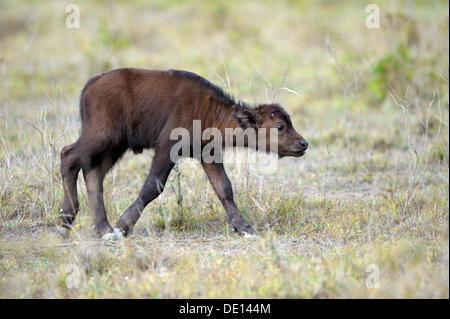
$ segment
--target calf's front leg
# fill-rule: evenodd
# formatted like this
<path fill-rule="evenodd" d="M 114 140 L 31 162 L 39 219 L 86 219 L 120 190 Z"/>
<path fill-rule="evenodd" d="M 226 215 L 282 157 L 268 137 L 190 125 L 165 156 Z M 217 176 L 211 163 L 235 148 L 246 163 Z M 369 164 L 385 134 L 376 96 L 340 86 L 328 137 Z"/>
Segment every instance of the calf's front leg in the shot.
<path fill-rule="evenodd" d="M 215 192 L 224 206 L 227 216 L 228 223 L 233 227 L 235 231 L 242 235 L 249 234 L 255 234 L 255 232 L 251 226 L 247 223 L 239 211 L 234 201 L 231 183 L 226 173 L 222 163 L 212 163 L 208 164 L 203 162 L 202 165 Z"/>
<path fill-rule="evenodd" d="M 161 194 L 170 172 L 174 165 L 169 156 L 166 152 L 156 149 L 151 168 L 149 173 L 137 199 L 135 201 L 121 216 L 117 222 L 115 228 L 124 236 L 128 236 L 132 233 L 133 229 L 143 210 L 147 205 Z"/>

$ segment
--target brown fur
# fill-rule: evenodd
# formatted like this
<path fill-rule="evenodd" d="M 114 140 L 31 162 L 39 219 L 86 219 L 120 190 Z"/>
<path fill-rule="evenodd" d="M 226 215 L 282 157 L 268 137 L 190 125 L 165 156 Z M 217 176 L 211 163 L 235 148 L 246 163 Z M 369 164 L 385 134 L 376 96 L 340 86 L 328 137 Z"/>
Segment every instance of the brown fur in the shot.
<path fill-rule="evenodd" d="M 174 164 L 169 157 L 170 149 L 176 141 L 171 141 L 169 137 L 172 129 L 182 127 L 192 131 L 193 120 L 201 120 L 202 128 L 215 127 L 223 132 L 225 128 L 272 127 L 282 124 L 285 128 L 279 132 L 278 151 L 279 156 L 302 156 L 307 147 L 307 143 L 293 128 L 288 114 L 278 104 L 260 105 L 253 108 L 242 102 L 238 102 L 219 88 L 200 76 L 189 72 L 174 70 L 162 71 L 125 68 L 111 71 L 94 77 L 88 81 L 82 92 L 80 100 L 80 113 L 82 124 L 81 135 L 76 142 L 63 148 L 61 152 L 61 171 L 64 190 L 63 208 L 60 222 L 68 226 L 72 224 L 79 207 L 76 189 L 77 175 L 81 168 L 85 179 L 90 210 L 95 214 L 95 230 L 101 235 L 112 230 L 108 222 L 103 200 L 103 180 L 106 174 L 128 148 L 136 154 L 147 148 L 155 148 L 155 153 L 151 169 L 138 198 L 121 216 L 116 225 L 125 236 L 130 234 L 144 207 L 161 193 L 167 178 Z M 255 233 L 239 212 L 234 202 L 231 185 L 221 163 L 208 164 L 201 162 L 214 189 L 225 208 L 229 223 L 240 233 Z"/>

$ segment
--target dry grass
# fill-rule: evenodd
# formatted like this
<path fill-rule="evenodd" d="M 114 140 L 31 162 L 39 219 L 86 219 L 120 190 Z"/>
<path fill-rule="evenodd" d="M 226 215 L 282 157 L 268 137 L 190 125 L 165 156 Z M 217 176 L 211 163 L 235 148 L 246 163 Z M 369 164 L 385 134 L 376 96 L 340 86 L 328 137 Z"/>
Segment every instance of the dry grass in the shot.
<path fill-rule="evenodd" d="M 64 27 L 64 2 L 55 1 L 42 4 L 8 0 L 0 5 L 0 297 L 27 298 L 176 297 L 196 298 L 223 297 L 356 298 L 449 298 L 449 175 L 448 2 L 416 3 L 405 7 L 402 2 L 380 1 L 381 29 L 365 29 L 365 5 L 352 3 L 307 2 L 303 3 L 214 2 L 168 3 L 164 1 L 127 3 L 81 2 L 81 29 L 73 30 Z M 228 232 L 223 209 L 197 162 L 184 159 L 179 165 L 183 206 L 177 204 L 177 175 L 172 171 L 164 194 L 150 204 L 139 221 L 132 237 L 118 243 L 105 243 L 93 237 L 84 184 L 80 175 L 79 189 L 81 208 L 74 235 L 63 241 L 52 230 L 63 193 L 58 169 L 60 149 L 75 140 L 79 132 L 78 93 L 90 75 L 123 66 L 188 69 L 207 77 L 248 102 L 278 101 L 287 108 L 298 131 L 309 140 L 311 148 L 303 159 L 281 159 L 277 175 L 260 175 L 246 165 L 229 162 L 225 165 L 233 183 L 237 205 L 260 234 L 258 239 L 245 239 Z M 105 180 L 107 210 L 112 223 L 136 197 L 151 163 L 152 150 L 136 156 L 128 152 Z M 370 287 L 371 264 L 379 268 L 379 280 L 374 289 Z"/>

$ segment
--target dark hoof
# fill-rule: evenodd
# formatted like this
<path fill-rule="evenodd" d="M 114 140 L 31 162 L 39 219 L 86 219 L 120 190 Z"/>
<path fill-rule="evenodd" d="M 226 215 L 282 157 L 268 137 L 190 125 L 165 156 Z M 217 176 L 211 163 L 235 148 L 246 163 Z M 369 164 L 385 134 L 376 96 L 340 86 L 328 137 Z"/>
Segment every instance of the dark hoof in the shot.
<path fill-rule="evenodd" d="M 120 234 L 124 237 L 126 237 L 130 236 L 133 230 L 133 228 L 120 219 L 116 222 L 116 224 L 114 228 L 114 232 L 120 232 Z"/>
<path fill-rule="evenodd" d="M 244 229 L 236 230 L 238 234 L 247 237 L 256 236 L 256 233 L 250 225 L 247 225 Z"/>
<path fill-rule="evenodd" d="M 240 235 L 256 235 L 256 233 L 254 230 L 248 223 L 244 222 L 245 223 L 241 223 L 238 225 L 233 225 L 233 227 L 234 231 L 238 233 Z"/>

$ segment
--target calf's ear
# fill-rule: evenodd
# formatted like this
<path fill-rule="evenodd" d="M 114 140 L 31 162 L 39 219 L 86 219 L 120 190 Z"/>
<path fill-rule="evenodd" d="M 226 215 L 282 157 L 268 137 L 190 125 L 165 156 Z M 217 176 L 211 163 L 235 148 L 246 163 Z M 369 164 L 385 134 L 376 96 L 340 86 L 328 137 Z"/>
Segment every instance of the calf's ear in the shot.
<path fill-rule="evenodd" d="M 240 110 L 232 114 L 232 117 L 237 120 L 240 126 L 244 129 L 251 127 L 255 127 L 257 123 L 256 117 L 252 111 L 244 109 L 245 110 Z"/>

